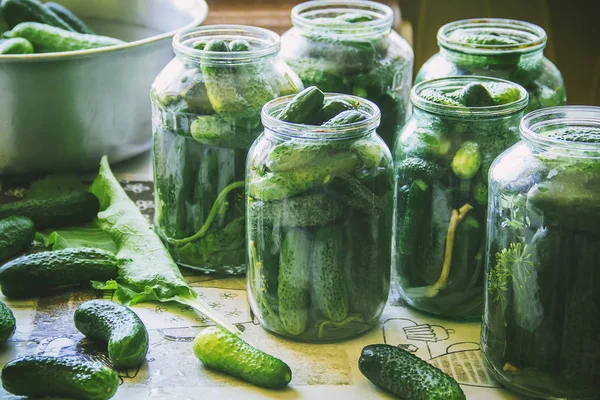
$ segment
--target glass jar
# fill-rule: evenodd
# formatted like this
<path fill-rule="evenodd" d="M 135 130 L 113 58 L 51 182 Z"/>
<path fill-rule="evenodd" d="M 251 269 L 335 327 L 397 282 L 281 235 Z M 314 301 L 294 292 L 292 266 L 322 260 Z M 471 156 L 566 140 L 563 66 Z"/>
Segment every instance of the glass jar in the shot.
<path fill-rule="evenodd" d="M 519 140 L 518 125 L 527 104 L 528 95 L 525 89 L 511 82 L 487 77 L 452 77 L 426 81 L 416 85 L 412 90 L 413 115 L 400 134 L 394 150 L 395 181 L 392 264 L 400 296 L 407 304 L 424 312 L 455 319 L 480 318 L 483 312 L 485 229 L 487 205 L 487 176 L 489 168 L 496 157 Z M 439 104 L 425 99 L 425 95 L 433 89 L 448 95 L 475 83 L 486 84 L 505 84 L 516 91 L 515 100 L 506 104 L 487 107 L 463 107 Z"/>
<path fill-rule="evenodd" d="M 490 201 L 488 214 L 485 313 L 481 335 L 481 345 L 489 368 L 501 384 L 535 398 L 596 399 L 599 393 L 600 369 L 600 107 L 569 106 L 549 108 L 530 113 L 521 122 L 521 142 L 495 160 L 490 173 Z"/>
<path fill-rule="evenodd" d="M 388 6 L 373 1 L 349 0 L 347 1 L 312 1 L 300 4 L 294 7 L 291 15 L 293 27 L 282 36 L 282 57 L 298 74 L 306 87 L 316 86 L 325 92 L 351 94 L 371 100 L 381 109 L 381 125 L 377 131 L 391 149 L 398 130 L 408 118 L 409 95 L 412 84 L 414 56 L 411 47 L 399 34 L 392 30 L 393 12 Z"/>
<path fill-rule="evenodd" d="M 264 132 L 249 151 L 247 170 L 248 291 L 251 308 L 265 329 L 283 336 L 306 341 L 334 341 L 354 336 L 366 331 L 377 323 L 388 298 L 390 274 L 392 183 L 391 154 L 382 139 L 376 133 L 381 114 L 374 103 L 355 97 L 351 97 L 369 117 L 363 121 L 332 127 L 301 125 L 281 121 L 275 118 L 290 100 L 290 96 L 268 102 L 263 111 Z"/>
<path fill-rule="evenodd" d="M 155 228 L 179 265 L 207 272 L 231 274 L 244 273 L 246 269 L 244 189 L 246 154 L 252 143 L 262 131 L 260 112 L 265 103 L 279 96 L 298 92 L 302 85 L 298 77 L 278 56 L 280 45 L 279 36 L 267 30 L 253 27 L 230 25 L 218 25 L 193 28 L 175 35 L 173 45 L 176 56 L 157 77 L 152 87 L 153 123 L 153 160 L 155 192 Z M 203 51 L 204 46 L 211 40 L 221 40 L 238 51 Z"/>
<path fill-rule="evenodd" d="M 543 53 L 547 40 L 546 32 L 540 27 L 530 23 L 515 20 L 493 19 L 472 19 L 456 21 L 442 26 L 438 32 L 437 38 L 440 51 L 429 59 L 421 68 L 416 77 L 416 82 L 442 77 L 472 75 L 487 76 L 509 80 L 519 84 L 529 91 L 529 102 L 526 112 L 546 107 L 562 105 L 566 104 L 566 89 L 561 73 L 555 65 L 545 57 Z"/>

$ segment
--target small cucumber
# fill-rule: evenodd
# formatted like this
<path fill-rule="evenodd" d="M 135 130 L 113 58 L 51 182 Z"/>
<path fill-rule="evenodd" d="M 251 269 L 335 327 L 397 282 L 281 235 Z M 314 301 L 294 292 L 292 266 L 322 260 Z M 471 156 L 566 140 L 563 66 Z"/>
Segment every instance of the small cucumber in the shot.
<path fill-rule="evenodd" d="M 486 107 L 493 106 L 495 103 L 491 95 L 484 85 L 477 83 L 471 83 L 463 88 L 459 97 L 459 101 L 466 107 Z"/>
<path fill-rule="evenodd" d="M 348 296 L 345 283 L 344 270 L 345 266 L 344 261 L 342 243 L 342 232 L 340 227 L 336 225 L 330 225 L 317 229 L 314 234 L 311 250 L 310 262 L 312 289 L 312 298 L 324 316 L 332 321 L 337 322 L 343 321 L 348 314 Z"/>
<path fill-rule="evenodd" d="M 1 301 L 0 304 L 0 344 L 5 343 L 14 333 L 16 329 L 16 320 L 13 313 L 9 307 Z"/>
<path fill-rule="evenodd" d="M 420 180 L 415 180 L 410 186 L 404 214 L 402 217 L 402 223 L 400 233 L 398 239 L 398 247 L 401 254 L 408 255 L 412 255 L 419 245 L 417 239 L 419 230 L 425 227 L 423 220 L 425 217 L 425 209 L 423 205 L 426 203 L 431 192 L 430 185 Z"/>
<path fill-rule="evenodd" d="M 148 352 L 149 344 L 148 333 L 145 326 L 138 316 L 130 309 L 115 302 L 104 300 L 90 300 L 80 305 L 75 312 L 74 317 L 75 327 L 88 338 L 106 343 L 108 347 L 108 357 L 116 368 L 133 368 L 139 366 L 145 359 Z"/>
<path fill-rule="evenodd" d="M 27 249 L 35 238 L 35 228 L 33 223 L 28 217 L 14 216 L 13 216 L 0 220 L 0 262 L 21 253 Z"/>
<path fill-rule="evenodd" d="M 76 191 L 48 198 L 35 198 L 4 204 L 0 204 L 0 219 L 10 216 L 25 216 L 31 219 L 34 223 L 37 229 L 53 228 L 65 226 L 82 225 L 92 221 L 97 215 L 99 211 L 99 201 L 94 195 L 88 192 L 80 191 Z"/>
<path fill-rule="evenodd" d="M 352 103 L 352 99 L 344 96 L 336 96 L 325 101 L 322 111 L 323 116 L 323 120 L 327 121 L 344 111 L 356 110 L 356 105 Z"/>
<path fill-rule="evenodd" d="M 73 13 L 65 7 L 59 4 L 52 2 L 44 3 L 44 7 L 48 10 L 54 13 L 75 31 L 80 33 L 87 34 L 94 34 L 94 32 L 80 19 Z"/>
<path fill-rule="evenodd" d="M 279 114 L 277 117 L 280 120 L 292 123 L 301 124 L 308 124 L 319 125 L 322 119 L 321 114 L 324 103 L 324 93 L 315 86 L 311 86 L 296 95 L 285 107 Z"/>
<path fill-rule="evenodd" d="M 190 127 L 190 132 L 192 136 L 197 142 L 213 146 L 240 149 L 249 149 L 259 133 L 255 131 L 237 127 L 233 124 L 218 116 L 214 115 L 200 115 L 192 123 Z"/>
<path fill-rule="evenodd" d="M 10 298 L 21 298 L 37 296 L 56 289 L 87 283 L 92 280 L 102 281 L 117 278 L 120 263 L 114 254 L 103 250 L 90 248 L 69 248 L 62 250 L 35 253 L 23 256 L 4 264 L 0 269 L 0 286 L 4 295 Z"/>
<path fill-rule="evenodd" d="M 30 54 L 34 52 L 33 46 L 28 40 L 21 38 L 12 38 L 14 39 L 9 39 L 0 43 L 0 55 L 5 54 Z"/>
<path fill-rule="evenodd" d="M 428 101 L 443 105 L 462 107 L 462 104 L 458 101 L 436 89 L 432 88 L 428 88 L 419 92 L 418 96 Z"/>
<path fill-rule="evenodd" d="M 290 228 L 285 231 L 285 235 L 280 252 L 280 264 L 278 280 L 278 293 L 280 320 L 287 332 L 292 335 L 299 335 L 305 331 L 308 320 L 309 300 L 309 260 L 312 240 L 310 231 L 300 228 Z"/>
<path fill-rule="evenodd" d="M 114 396 L 118 388 L 120 380 L 116 372 L 99 362 L 91 362 L 82 358 L 74 357 L 27 356 L 9 362 L 2 370 L 2 385 L 6 391 L 15 395 L 33 397 L 65 397 L 84 400 L 108 400 Z"/>
<path fill-rule="evenodd" d="M 462 179 L 471 179 L 480 169 L 482 162 L 481 151 L 478 143 L 473 141 L 466 141 L 460 147 L 452 160 L 451 165 L 452 169 L 456 176 Z"/>
<path fill-rule="evenodd" d="M 217 327 L 209 327 L 202 330 L 193 341 L 193 350 L 198 359 L 207 367 L 235 376 L 262 387 L 277 389 L 287 386 L 292 377 L 292 372 L 288 365 L 279 359 L 263 352 L 247 343 L 240 337 Z"/>
<path fill-rule="evenodd" d="M 15 28 L 5 34 L 10 38 L 15 38 L 19 37 L 24 38 L 32 43 L 36 52 L 41 53 L 66 52 L 106 47 L 120 45 L 126 43 L 118 39 L 103 36 L 84 34 L 70 31 L 55 27 L 34 22 L 24 22 L 14 27 Z"/>
<path fill-rule="evenodd" d="M 234 40 L 229 43 L 229 47 L 230 51 L 235 52 L 243 52 L 248 51 L 250 50 L 250 46 L 249 42 L 243 39 L 236 39 L 238 40 Z"/>
<path fill-rule="evenodd" d="M 36 22 L 52 26 L 71 31 L 75 31 L 69 25 L 54 12 L 51 9 L 45 8 L 41 2 L 36 0 L 2 0 L 0 7 L 0 14 L 7 24 L 10 29 L 23 22 Z"/>
<path fill-rule="evenodd" d="M 336 126 L 340 126 L 359 122 L 367 120 L 367 115 L 363 112 L 356 110 L 349 110 L 347 111 L 343 111 L 324 123 L 323 126 L 331 127 Z"/>
<path fill-rule="evenodd" d="M 442 371 L 409 352 L 398 347 L 384 344 L 373 344 L 363 348 L 358 364 L 361 373 L 377 386 L 382 388 L 405 400 L 466 400 L 466 396 L 456 381 Z"/>

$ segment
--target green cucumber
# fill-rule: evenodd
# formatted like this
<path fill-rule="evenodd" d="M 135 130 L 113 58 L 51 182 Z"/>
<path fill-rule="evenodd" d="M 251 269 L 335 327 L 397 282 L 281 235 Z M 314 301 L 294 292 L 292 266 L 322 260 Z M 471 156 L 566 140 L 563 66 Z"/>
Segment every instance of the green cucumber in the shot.
<path fill-rule="evenodd" d="M 347 111 L 356 110 L 357 105 L 352 103 L 352 98 L 344 96 L 337 96 L 327 100 L 324 104 L 322 110 L 323 120 L 328 121 L 336 116 L 342 112 Z"/>
<path fill-rule="evenodd" d="M 385 154 L 384 146 L 383 146 L 371 137 L 363 139 L 357 140 L 352 143 L 350 147 L 350 151 L 354 152 L 360 159 L 362 163 L 362 168 L 367 169 L 372 169 L 380 166 L 382 160 Z"/>
<path fill-rule="evenodd" d="M 335 146 L 320 144 L 304 143 L 293 141 L 286 141 L 275 146 L 271 151 L 266 161 L 267 168 L 271 171 L 279 172 L 292 171 L 309 164 L 312 164 L 320 159 L 328 158 L 328 156 L 336 151 Z"/>
<path fill-rule="evenodd" d="M 462 107 L 462 104 L 458 101 L 436 89 L 432 88 L 426 88 L 418 93 L 418 96 L 428 101 L 443 105 Z"/>
<path fill-rule="evenodd" d="M 69 31 L 75 31 L 69 25 L 54 12 L 50 9 L 46 8 L 40 1 L 34 0 L 2 0 L 0 7 L 0 14 L 7 24 L 10 29 L 23 22 L 36 22 L 63 29 Z"/>
<path fill-rule="evenodd" d="M 324 93 L 315 86 L 311 86 L 296 95 L 291 101 L 287 103 L 284 109 L 277 115 L 278 120 L 299 124 L 320 125 L 322 118 L 321 114 L 324 103 Z"/>
<path fill-rule="evenodd" d="M 6 391 L 15 395 L 34 397 L 65 397 L 84 400 L 108 400 L 114 396 L 118 388 L 120 380 L 116 372 L 99 362 L 93 362 L 77 357 L 26 356 L 9 362 L 2 370 L 2 385 Z"/>
<path fill-rule="evenodd" d="M 345 283 L 344 272 L 345 267 L 343 255 L 342 240 L 342 233 L 341 229 L 337 224 L 318 228 L 314 233 L 310 259 L 311 278 L 313 299 L 319 309 L 327 319 L 336 322 L 341 322 L 348 316 L 348 296 Z"/>
<path fill-rule="evenodd" d="M 193 344 L 193 350 L 195 355 L 205 366 L 240 378 L 259 386 L 274 389 L 279 389 L 288 385 L 292 378 L 292 372 L 288 365 L 279 359 L 263 352 L 247 343 L 240 337 L 217 327 L 209 327 L 202 330 L 195 338 Z"/>
<path fill-rule="evenodd" d="M 116 368 L 133 368 L 138 366 L 144 361 L 149 349 L 149 342 L 148 333 L 145 326 L 138 316 L 130 309 L 117 303 L 106 300 L 90 300 L 80 305 L 74 313 L 74 319 L 75 327 L 89 339 L 95 340 L 108 344 L 108 357 Z"/>
<path fill-rule="evenodd" d="M 80 191 L 75 191 L 47 198 L 33 198 L 5 204 L 0 204 L 0 219 L 10 216 L 25 216 L 31 219 L 34 223 L 37 229 L 53 228 L 67 226 L 82 225 L 92 221 L 97 215 L 99 211 L 99 201 L 94 195 L 88 192 Z"/>
<path fill-rule="evenodd" d="M 316 161 L 309 166 L 292 171 L 272 173 L 269 173 L 250 181 L 248 189 L 250 196 L 256 198 L 266 201 L 278 200 L 295 195 L 307 190 L 327 183 L 335 176 L 351 172 L 360 164 L 357 156 L 349 152 L 334 153 L 328 157 Z"/>
<path fill-rule="evenodd" d="M 481 152 L 478 143 L 473 141 L 467 141 L 462 143 L 462 144 L 452 160 L 451 165 L 452 169 L 456 176 L 462 179 L 471 179 L 479 170 L 482 164 Z"/>
<path fill-rule="evenodd" d="M 417 239 L 419 230 L 424 227 L 423 220 L 425 214 L 423 205 L 426 204 L 428 192 L 430 194 L 430 187 L 427 183 L 417 180 L 411 183 L 402 220 L 403 220 L 398 240 L 398 245 L 400 253 L 406 255 L 412 255 L 417 247 Z"/>
<path fill-rule="evenodd" d="M 33 44 L 34 48 L 37 53 L 46 53 L 75 51 L 113 46 L 124 44 L 126 42 L 117 39 L 104 36 L 92 35 L 78 33 L 47 25 L 34 22 L 23 22 L 16 26 L 10 31 L 5 34 L 10 38 L 25 38 Z"/>
<path fill-rule="evenodd" d="M 343 111 L 324 123 L 323 122 L 323 126 L 329 127 L 340 126 L 351 124 L 364 121 L 367 119 L 367 115 L 363 112 L 356 110 L 349 110 L 347 111 Z"/>
<path fill-rule="evenodd" d="M 12 311 L 7 305 L 0 301 L 0 344 L 4 343 L 10 339 L 14 333 L 16 329 L 16 320 Z"/>
<path fill-rule="evenodd" d="M 253 213 L 261 215 L 263 223 L 274 225 L 279 225 L 285 227 L 303 227 L 327 225 L 337 220 L 342 216 L 343 208 L 337 201 L 321 193 L 293 197 L 280 201 L 265 202 L 259 201 L 253 201 L 249 204 L 249 208 Z"/>
<path fill-rule="evenodd" d="M 369 215 L 376 216 L 381 214 L 385 207 L 384 196 L 378 196 L 369 188 L 364 185 L 361 181 L 351 175 L 345 174 L 333 179 L 327 188 L 327 192 L 330 196 L 351 207 Z"/>
<path fill-rule="evenodd" d="M 305 331 L 308 321 L 309 299 L 309 261 L 311 249 L 312 237 L 310 231 L 300 228 L 288 228 L 285 233 L 280 252 L 280 261 L 278 283 L 279 315 L 282 325 L 290 335 L 299 335 Z"/>
<path fill-rule="evenodd" d="M 259 132 L 237 127 L 233 124 L 218 116 L 214 115 L 201 115 L 194 120 L 190 127 L 190 131 L 193 138 L 200 143 L 214 146 L 231 148 L 248 149 L 259 134 Z"/>
<path fill-rule="evenodd" d="M 75 31 L 80 33 L 89 34 L 94 34 L 94 32 L 79 18 L 73 13 L 65 7 L 59 4 L 53 2 L 49 2 L 44 4 L 44 8 L 54 13 Z"/>
<path fill-rule="evenodd" d="M 28 217 L 14 216 L 13 216 L 0 220 L 0 262 L 21 253 L 27 249 L 35 238 L 35 228 L 33 223 Z"/>
<path fill-rule="evenodd" d="M 459 100 L 464 106 L 469 107 L 487 107 L 492 106 L 495 104 L 494 100 L 489 92 L 483 84 L 477 83 L 471 83 L 464 87 L 461 92 L 459 96 Z"/>
<path fill-rule="evenodd" d="M 30 54 L 34 52 L 33 46 L 28 40 L 21 38 L 14 38 L 3 41 L 0 45 L 0 55 L 5 54 Z"/>
<path fill-rule="evenodd" d="M 37 296 L 44 294 L 56 289 L 87 283 L 92 280 L 103 281 L 116 278 L 118 274 L 119 266 L 121 262 L 111 253 L 103 250 L 90 248 L 70 248 L 62 250 L 36 253 L 23 256 L 4 264 L 0 269 L 0 286 L 4 295 L 10 298 L 23 298 Z"/>
<path fill-rule="evenodd" d="M 466 396 L 456 381 L 442 371 L 411 353 L 398 347 L 384 344 L 373 344 L 363 348 L 358 364 L 361 373 L 377 386 L 405 400 L 466 400 Z"/>
<path fill-rule="evenodd" d="M 241 52 L 250 51 L 250 45 L 248 41 L 243 39 L 237 39 L 235 40 L 234 40 L 229 43 L 229 47 L 230 51 L 235 52 Z"/>

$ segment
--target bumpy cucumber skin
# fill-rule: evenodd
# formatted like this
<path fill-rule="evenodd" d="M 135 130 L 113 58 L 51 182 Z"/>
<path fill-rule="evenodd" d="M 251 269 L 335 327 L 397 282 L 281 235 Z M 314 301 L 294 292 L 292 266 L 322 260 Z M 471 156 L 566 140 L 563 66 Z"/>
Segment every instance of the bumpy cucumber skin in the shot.
<path fill-rule="evenodd" d="M 14 216 L 13 216 L 0 220 L 0 262 L 21 253 L 27 249 L 35 238 L 35 228 L 33 222 L 28 217 Z"/>
<path fill-rule="evenodd" d="M 314 234 L 310 260 L 312 291 L 312 298 L 325 317 L 335 322 L 339 322 L 345 319 L 348 314 L 348 296 L 345 283 L 342 241 L 342 235 L 341 228 L 335 224 L 317 229 Z"/>
<path fill-rule="evenodd" d="M 17 258 L 3 265 L 0 269 L 0 286 L 4 295 L 10 298 L 23 298 L 37 296 L 59 288 L 88 283 L 92 280 L 102 281 L 117 278 L 120 261 L 111 253 L 100 249 L 84 248 L 70 248 L 62 250 L 36 253 Z"/>
<path fill-rule="evenodd" d="M 292 373 L 288 365 L 279 359 L 267 354 L 252 346 L 236 335 L 216 327 L 207 327 L 195 339 L 193 343 L 194 353 L 205 366 L 238 377 L 256 385 L 268 388 L 277 389 L 285 387 L 291 381 Z"/>
<path fill-rule="evenodd" d="M 340 203 L 324 194 L 310 194 L 302 196 L 296 196 L 286 200 L 269 202 L 255 201 L 249 204 L 249 212 L 256 214 L 260 213 L 262 219 L 265 224 L 278 225 L 285 227 L 303 227 L 327 225 L 337 220 L 342 216 L 343 208 Z"/>
<path fill-rule="evenodd" d="M 33 46 L 28 40 L 21 38 L 12 38 L 0 43 L 0 55 L 5 54 L 5 55 L 12 54 L 30 54 L 34 52 Z"/>
<path fill-rule="evenodd" d="M 2 385 L 7 392 L 17 395 L 33 397 L 45 397 L 50 396 L 86 400 L 107 400 L 113 397 L 118 388 L 120 380 L 115 371 L 98 362 L 90 362 L 81 358 L 71 357 L 27 356 L 9 362 L 2 370 Z"/>
<path fill-rule="evenodd" d="M 322 111 L 324 120 L 328 121 L 336 116 L 342 112 L 356 109 L 355 105 L 353 104 L 342 96 L 338 96 L 325 101 Z"/>
<path fill-rule="evenodd" d="M 453 378 L 447 375 L 442 371 L 409 352 L 394 346 L 382 344 L 374 344 L 363 348 L 358 364 L 360 370 L 371 382 L 405 400 L 466 400 L 466 397 L 459 385 Z"/>
<path fill-rule="evenodd" d="M 41 198 L 27 199 L 17 202 L 2 204 L 0 206 L 0 219 L 10 216 L 25 216 L 32 219 L 37 229 L 53 228 L 65 226 L 82 225 L 91 221 L 96 217 L 99 211 L 99 201 L 94 195 L 88 192 L 81 191 L 68 193 L 50 198 Z"/>
<path fill-rule="evenodd" d="M 16 329 L 16 320 L 12 311 L 7 305 L 0 301 L 0 344 L 5 343 L 14 333 Z"/>
<path fill-rule="evenodd" d="M 324 123 L 323 126 L 327 126 L 331 127 L 336 126 L 341 126 L 358 122 L 364 121 L 368 118 L 365 113 L 355 110 L 349 110 L 347 111 L 343 111 Z"/>
<path fill-rule="evenodd" d="M 49 2 L 44 4 L 44 8 L 54 13 L 75 31 L 80 33 L 89 34 L 95 34 L 85 23 L 69 10 L 65 7 L 59 4 L 53 2 Z"/>
<path fill-rule="evenodd" d="M 22 22 L 6 34 L 12 38 L 20 37 L 26 39 L 32 43 L 37 53 L 42 53 L 65 52 L 92 49 L 120 45 L 126 43 L 118 39 L 102 36 L 85 34 L 69 31 L 59 28 L 34 22 Z"/>
<path fill-rule="evenodd" d="M 290 335 L 299 335 L 305 331 L 308 320 L 309 300 L 309 277 L 310 273 L 309 260 L 312 240 L 310 231 L 300 228 L 290 228 L 285 231 L 285 235 L 280 252 L 280 265 L 278 279 L 278 292 L 280 320 L 283 326 Z"/>
<path fill-rule="evenodd" d="M 104 300 L 90 300 L 80 305 L 75 312 L 74 321 L 76 328 L 88 338 L 107 343 L 109 358 L 116 368 L 133 368 L 139 366 L 145 359 L 148 352 L 149 344 L 148 333 L 144 324 L 132 310 L 115 302 Z"/>
<path fill-rule="evenodd" d="M 10 29 L 23 22 L 36 22 L 60 28 L 69 31 L 75 31 L 67 23 L 51 10 L 47 8 L 40 2 L 36 0 L 2 0 L 0 7 L 0 14 L 7 24 Z"/>
<path fill-rule="evenodd" d="M 292 123 L 303 124 L 313 124 L 319 121 L 324 102 L 324 93 L 315 86 L 312 86 L 305 89 L 294 97 L 276 117 L 280 120 Z"/>

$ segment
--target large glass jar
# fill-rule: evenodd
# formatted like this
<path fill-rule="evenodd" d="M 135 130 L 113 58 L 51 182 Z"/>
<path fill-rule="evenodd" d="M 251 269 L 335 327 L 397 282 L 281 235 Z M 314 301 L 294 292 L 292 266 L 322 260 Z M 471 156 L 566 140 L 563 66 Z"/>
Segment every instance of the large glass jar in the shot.
<path fill-rule="evenodd" d="M 515 20 L 501 19 L 471 19 L 452 22 L 440 28 L 437 38 L 440 51 L 426 62 L 417 73 L 416 82 L 442 77 L 472 75 L 487 76 L 509 80 L 519 84 L 528 90 L 530 98 L 526 112 L 546 107 L 562 105 L 566 104 L 566 92 L 562 75 L 556 66 L 544 56 L 543 51 L 546 45 L 547 39 L 545 31 L 540 27 L 530 23 Z"/>
<path fill-rule="evenodd" d="M 485 314 L 481 335 L 481 344 L 488 366 L 499 381 L 508 387 L 536 398 L 597 399 L 600 393 L 600 137 L 600 108 L 572 106 L 550 108 L 529 113 L 521 123 L 521 142 L 500 156 L 493 165 L 490 174 L 490 201 L 488 213 Z"/>
<path fill-rule="evenodd" d="M 529 97 L 524 88 L 511 82 L 485 77 L 451 77 L 422 82 L 412 90 L 413 115 L 400 134 L 393 152 L 395 176 L 394 237 L 392 255 L 392 266 L 400 296 L 408 305 L 429 313 L 450 318 L 480 318 L 483 312 L 485 229 L 488 197 L 487 178 L 489 167 L 498 155 L 518 141 L 518 126 Z M 493 86 L 503 85 L 514 99 L 506 104 L 486 107 L 471 107 L 441 104 L 428 100 L 432 92 L 451 96 L 477 84 Z"/>
<path fill-rule="evenodd" d="M 295 6 L 292 10 L 292 28 L 282 36 L 282 57 L 298 74 L 306 87 L 315 85 L 325 92 L 351 94 L 371 100 L 381 109 L 381 124 L 377 132 L 391 149 L 398 129 L 404 124 L 408 116 L 409 95 L 412 84 L 414 56 L 411 47 L 399 34 L 392 30 L 393 12 L 388 6 L 371 1 L 349 0 L 347 1 L 311 1 Z"/>
<path fill-rule="evenodd" d="M 371 328 L 377 323 L 388 298 L 390 275 L 392 183 L 391 154 L 383 141 L 376 133 L 381 114 L 373 102 L 353 97 L 368 117 L 365 121 L 329 127 L 292 124 L 275 118 L 290 100 L 291 96 L 269 102 L 263 111 L 264 134 L 258 138 L 249 152 L 247 168 L 248 252 L 248 291 L 251 308 L 265 329 L 290 338 L 307 341 L 333 341 L 357 335 Z"/>
<path fill-rule="evenodd" d="M 157 77 L 152 87 L 153 121 L 153 154 L 155 197 L 155 227 L 178 264 L 206 272 L 233 274 L 244 273 L 246 268 L 244 187 L 246 155 L 252 143 L 262 131 L 260 116 L 262 106 L 274 98 L 296 92 L 303 87 L 296 74 L 279 58 L 280 40 L 275 33 L 260 28 L 231 25 L 196 27 L 175 35 L 173 45 L 176 56 Z"/>

